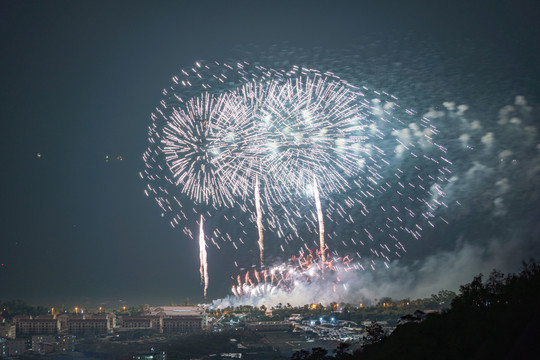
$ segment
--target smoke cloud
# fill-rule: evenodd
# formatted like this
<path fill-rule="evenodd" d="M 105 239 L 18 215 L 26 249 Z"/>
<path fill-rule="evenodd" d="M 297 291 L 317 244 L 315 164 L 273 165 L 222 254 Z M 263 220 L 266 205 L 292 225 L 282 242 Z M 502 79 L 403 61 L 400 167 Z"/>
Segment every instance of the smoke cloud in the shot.
<path fill-rule="evenodd" d="M 489 114 L 469 114 L 469 106 L 446 102 L 442 111 L 431 110 L 423 116 L 437 119 L 438 128 L 444 137 L 443 144 L 450 144 L 448 155 L 455 167 L 452 178 L 442 190 L 448 200 L 457 202 L 460 206 L 446 210 L 445 217 L 449 222 L 446 233 L 440 235 L 446 245 L 427 252 L 415 259 L 406 256 L 391 262 L 388 267 L 380 263 L 375 271 L 338 271 L 309 282 L 299 282 L 289 291 L 277 288 L 265 296 L 238 297 L 231 296 L 214 301 L 214 306 L 225 306 L 247 304 L 257 306 L 274 306 L 280 303 L 298 306 L 313 303 L 327 304 L 332 302 L 357 303 L 373 302 L 385 296 L 395 299 L 428 297 L 443 289 L 458 291 L 460 286 L 471 281 L 472 277 L 480 273 L 487 274 L 494 268 L 508 273 L 518 271 L 523 260 L 540 257 L 540 246 L 539 242 L 540 226 L 536 224 L 540 211 L 538 203 L 540 199 L 540 146 L 537 135 L 538 118 L 523 96 L 517 96 L 513 104 L 502 106 L 495 119 L 489 120 Z M 403 139 L 419 135 L 414 127 L 394 131 L 394 135 Z"/>

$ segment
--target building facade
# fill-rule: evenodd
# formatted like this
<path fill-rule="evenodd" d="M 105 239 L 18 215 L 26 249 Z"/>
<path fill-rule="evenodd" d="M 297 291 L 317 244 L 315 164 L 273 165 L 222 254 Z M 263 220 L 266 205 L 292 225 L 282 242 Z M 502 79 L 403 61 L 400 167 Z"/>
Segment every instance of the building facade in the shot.
<path fill-rule="evenodd" d="M 163 318 L 163 333 L 187 333 L 201 331 L 203 328 L 203 318 L 196 316 L 175 316 L 171 317 Z"/>
<path fill-rule="evenodd" d="M 148 316 L 124 316 L 119 320 L 120 325 L 119 329 L 120 331 L 141 330 L 147 330 L 152 331 L 161 332 L 162 328 L 162 317 L 155 315 L 150 315 Z"/>
<path fill-rule="evenodd" d="M 147 315 L 161 317 L 161 333 L 187 333 L 200 331 L 206 327 L 208 323 L 207 316 L 205 309 L 199 307 L 177 306 L 171 306 L 153 307 L 145 306 L 144 310 Z"/>
<path fill-rule="evenodd" d="M 35 318 L 29 317 L 23 317 L 16 319 L 16 337 L 24 336 L 23 337 L 32 335 L 45 334 L 57 334 L 59 331 L 59 327 L 60 327 L 58 319 L 51 316 L 39 316 Z"/>
<path fill-rule="evenodd" d="M 102 334 L 107 334 L 109 331 L 108 325 L 108 321 L 106 318 L 102 318 L 82 317 L 84 318 L 72 319 L 70 318 L 68 322 L 69 334 L 80 335 L 84 335 L 95 334 L 93 335 Z"/>
<path fill-rule="evenodd" d="M 33 335 L 32 338 L 32 350 L 34 353 L 45 354 L 52 352 L 58 351 L 63 352 L 70 352 L 75 350 L 76 337 L 71 335 Z"/>
<path fill-rule="evenodd" d="M 13 339 L 16 337 L 16 325 L 13 325 L 9 323 L 5 323 L 0 325 L 0 338 L 4 338 Z"/>

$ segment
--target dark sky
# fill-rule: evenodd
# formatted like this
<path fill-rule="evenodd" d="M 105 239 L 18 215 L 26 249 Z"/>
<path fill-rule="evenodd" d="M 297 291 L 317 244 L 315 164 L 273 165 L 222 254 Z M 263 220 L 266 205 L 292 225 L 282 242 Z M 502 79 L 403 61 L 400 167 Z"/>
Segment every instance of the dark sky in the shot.
<path fill-rule="evenodd" d="M 200 59 L 219 60 L 238 56 L 238 48 L 264 50 L 274 45 L 351 54 L 382 65 L 402 58 L 403 76 L 392 74 L 396 93 L 411 93 L 404 86 L 418 86 L 417 107 L 441 106 L 441 100 L 468 101 L 490 109 L 475 109 L 493 116 L 517 95 L 526 95 L 532 108 L 538 109 L 539 94 L 540 32 L 537 23 L 540 13 L 535 1 L 448 1 L 358 1 L 1 1 L 0 6 L 0 116 L 2 123 L 2 156 L 0 242 L 0 300 L 19 298 L 35 303 L 93 301 L 125 299 L 131 302 L 181 302 L 187 297 L 201 300 L 197 246 L 162 220 L 158 207 L 146 197 L 138 173 L 143 167 L 142 154 L 147 146 L 147 130 L 152 112 L 174 73 Z M 210 251 L 212 285 L 210 299 L 227 295 L 230 266 L 219 263 L 230 254 L 214 251 Z M 484 238 L 487 223 L 466 223 L 461 220 L 448 230 L 457 242 L 462 228 Z M 539 236 L 530 225 L 539 208 L 522 201 L 530 221 L 518 226 L 535 247 Z M 369 73 L 371 82 L 391 87 L 387 72 Z M 435 249 L 424 245 L 411 251 L 416 258 L 427 256 Z M 532 183 L 529 188 L 514 190 L 526 198 L 539 191 Z M 432 88 L 441 90 L 440 99 L 427 91 Z M 496 79 L 501 88 L 495 91 L 489 80 Z M 376 49 L 382 53 L 370 53 L 364 49 Z M 296 62 L 293 51 L 289 61 Z"/>

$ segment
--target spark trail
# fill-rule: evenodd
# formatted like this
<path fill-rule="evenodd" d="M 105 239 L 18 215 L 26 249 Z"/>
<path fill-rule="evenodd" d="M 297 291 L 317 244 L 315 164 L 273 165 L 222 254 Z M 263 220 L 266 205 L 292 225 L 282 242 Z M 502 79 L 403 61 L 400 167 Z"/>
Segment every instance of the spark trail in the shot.
<path fill-rule="evenodd" d="M 255 186 L 255 202 L 257 217 L 258 239 L 258 243 L 260 254 L 260 263 L 262 267 L 264 264 L 264 241 L 263 232 L 262 219 L 261 200 L 259 187 L 260 187 L 259 177 L 256 175 Z"/>
<path fill-rule="evenodd" d="M 200 217 L 199 230 L 199 241 L 200 263 L 200 268 L 201 282 L 204 286 L 204 296 L 206 298 L 209 279 L 208 272 L 207 255 L 205 238 L 204 229 L 203 219 L 203 215 L 201 213 Z"/>
<path fill-rule="evenodd" d="M 324 221 L 319 193 L 317 180 L 314 175 L 313 182 L 314 196 L 315 200 L 319 229 L 319 235 L 320 255 L 321 261 L 324 263 L 326 260 L 326 247 L 324 237 Z"/>

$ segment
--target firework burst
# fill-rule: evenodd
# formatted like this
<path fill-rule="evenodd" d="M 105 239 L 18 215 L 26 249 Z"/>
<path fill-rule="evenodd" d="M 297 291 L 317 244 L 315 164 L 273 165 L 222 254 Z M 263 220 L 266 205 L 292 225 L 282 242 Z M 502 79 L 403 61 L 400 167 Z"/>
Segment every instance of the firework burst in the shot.
<path fill-rule="evenodd" d="M 386 264 L 406 251 L 401 233 L 419 240 L 424 226 L 434 226 L 437 208 L 449 206 L 444 202 L 444 186 L 451 181 L 451 162 L 445 157 L 446 149 L 437 142 L 438 130 L 428 119 L 398 105 L 395 96 L 351 85 L 334 74 L 294 66 L 289 70 L 277 70 L 247 63 L 223 64 L 217 63 L 201 64 L 173 78 L 174 85 L 164 91 L 165 98 L 152 116 L 153 123 L 149 128 L 149 147 L 143 157 L 147 166 L 140 176 L 147 181 L 146 195 L 154 197 L 164 213 L 171 214 L 171 225 L 183 227 L 183 233 L 194 239 L 189 223 L 199 218 L 199 234 L 201 274 L 206 290 L 208 283 L 206 244 L 211 242 L 219 249 L 226 242 L 236 248 L 248 240 L 258 238 L 260 264 L 264 264 L 265 241 L 285 253 L 299 250 L 302 257 L 314 245 L 318 248 L 317 257 L 322 269 L 337 258 L 347 258 L 348 268 L 374 270 L 377 258 Z M 243 235 L 236 238 L 216 227 L 205 236 L 202 211 L 209 216 L 222 216 L 227 222 L 236 221 Z M 240 296 L 246 284 L 255 285 L 248 274 L 244 282 L 233 290 Z M 265 291 L 277 285 L 259 273 L 256 280 L 264 279 Z M 219 222 L 206 221 L 205 226 Z M 246 221 L 253 223 L 253 227 L 246 226 Z"/>

